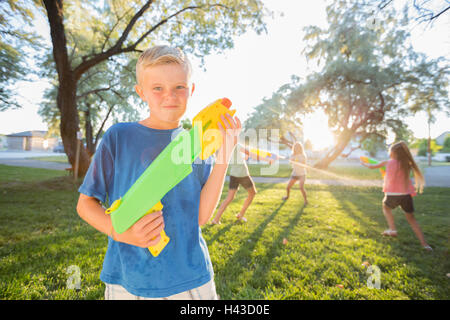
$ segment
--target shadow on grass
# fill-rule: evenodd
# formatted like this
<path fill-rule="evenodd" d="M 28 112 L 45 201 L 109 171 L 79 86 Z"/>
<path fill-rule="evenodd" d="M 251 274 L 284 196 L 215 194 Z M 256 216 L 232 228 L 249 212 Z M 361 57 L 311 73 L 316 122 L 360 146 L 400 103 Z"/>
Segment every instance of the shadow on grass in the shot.
<path fill-rule="evenodd" d="M 244 272 L 246 271 L 252 262 L 251 255 L 257 244 L 259 239 L 261 238 L 265 230 L 269 224 L 277 215 L 286 202 L 282 201 L 275 210 L 262 221 L 255 230 L 244 239 L 241 240 L 241 245 L 238 250 L 234 252 L 232 256 L 228 258 L 225 264 L 220 271 L 218 269 L 216 275 L 218 285 L 229 282 L 226 278 L 231 277 L 235 280 Z M 276 246 L 280 244 L 282 238 L 287 236 L 298 221 L 298 220 L 303 210 L 303 209 L 292 219 L 288 231 L 281 232 L 277 238 L 273 243 L 273 245 L 269 252 L 273 251 Z M 269 258 L 270 264 L 277 255 L 281 248 L 277 248 L 275 254 L 271 253 Z M 267 272 L 266 268 L 259 267 L 259 274 Z M 230 224 L 230 228 L 234 224 Z M 228 289 L 234 290 L 229 287 Z"/>
<path fill-rule="evenodd" d="M 388 289 L 398 289 L 412 299 L 422 299 L 437 298 L 449 295 L 449 287 L 439 285 L 449 265 L 448 260 L 448 249 L 443 249 L 448 238 L 441 235 L 434 235 L 433 239 L 439 239 L 441 248 L 436 249 L 438 243 L 435 243 L 435 250 L 431 252 L 427 252 L 422 249 L 420 243 L 406 219 L 403 211 L 398 208 L 393 210 L 394 217 L 398 232 L 398 237 L 394 238 L 381 236 L 382 230 L 387 229 L 387 223 L 382 212 L 381 195 L 362 190 L 355 195 L 330 188 L 330 191 L 349 217 L 358 223 L 362 233 L 357 236 L 373 239 L 378 248 L 369 255 L 368 259 L 378 264 L 381 269 L 382 275 L 387 280 L 381 285 Z M 426 222 L 425 218 L 415 216 L 423 232 L 422 222 Z M 446 203 L 438 205 L 438 210 L 444 212 Z M 412 283 L 405 287 L 400 284 L 405 279 Z M 427 288 L 423 290 L 415 290 L 414 287 Z M 444 217 L 440 223 L 446 223 Z M 426 233 L 424 238 L 429 241 Z M 415 205 L 418 199 L 414 198 Z M 441 232 L 445 233 L 442 228 Z"/>
<path fill-rule="evenodd" d="M 376 198 L 373 193 L 369 193 L 363 190 L 359 190 L 355 192 L 348 192 L 347 188 L 340 188 L 330 187 L 329 191 L 347 215 L 350 218 L 356 222 L 361 230 L 361 234 L 366 234 L 375 235 L 374 230 L 375 226 L 379 225 L 381 230 L 384 221 L 384 217 L 381 208 L 381 202 L 377 194 Z M 377 212 L 374 216 L 373 212 Z"/>
<path fill-rule="evenodd" d="M 268 281 L 267 276 L 272 266 L 274 259 L 281 254 L 285 247 L 283 243 L 283 239 L 288 239 L 292 231 L 297 225 L 303 213 L 305 206 L 302 206 L 300 209 L 289 221 L 286 228 L 284 228 L 272 242 L 271 247 L 267 248 L 267 253 L 263 258 L 262 256 L 263 261 L 257 267 L 253 273 L 251 280 L 249 280 L 249 284 L 253 285 L 255 288 L 260 287 L 259 282 L 265 285 L 259 289 L 263 289 Z"/>

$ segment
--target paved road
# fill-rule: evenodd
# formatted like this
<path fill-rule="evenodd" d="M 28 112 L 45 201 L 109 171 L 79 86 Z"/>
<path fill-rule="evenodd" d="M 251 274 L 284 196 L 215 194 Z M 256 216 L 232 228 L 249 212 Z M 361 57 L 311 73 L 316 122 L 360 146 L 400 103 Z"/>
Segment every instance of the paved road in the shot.
<path fill-rule="evenodd" d="M 48 169 L 59 170 L 65 170 L 65 168 L 71 167 L 69 164 L 65 163 L 52 162 L 48 161 L 33 160 L 27 158 L 40 157 L 57 156 L 62 155 L 61 153 L 45 152 L 19 151 L 0 151 L 0 164 L 15 166 L 31 167 Z"/>
<path fill-rule="evenodd" d="M 425 186 L 450 187 L 450 166 L 435 166 L 433 167 L 429 167 L 424 170 L 425 182 Z"/>
<path fill-rule="evenodd" d="M 0 164 L 15 166 L 20 166 L 41 168 L 59 170 L 63 170 L 71 166 L 69 164 L 46 161 L 42 161 L 27 159 L 25 158 L 34 157 L 40 157 L 60 155 L 55 153 L 35 152 L 22 152 L 0 151 Z M 435 166 L 433 167 L 426 168 L 424 173 L 426 181 L 426 186 L 450 187 L 450 166 Z M 306 184 L 336 185 L 369 186 L 382 186 L 382 180 L 355 180 L 351 179 L 329 180 L 307 179 Z M 255 182 L 260 183 L 286 183 L 290 178 L 264 177 L 252 177 Z"/>

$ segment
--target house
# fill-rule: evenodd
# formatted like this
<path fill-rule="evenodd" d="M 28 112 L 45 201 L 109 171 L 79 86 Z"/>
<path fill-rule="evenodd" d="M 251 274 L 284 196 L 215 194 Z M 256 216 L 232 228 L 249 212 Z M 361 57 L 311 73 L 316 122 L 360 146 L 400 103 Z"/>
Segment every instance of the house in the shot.
<path fill-rule="evenodd" d="M 43 151 L 52 150 L 57 144 L 57 138 L 47 138 L 47 131 L 31 130 L 33 131 L 27 131 L 6 135 L 6 139 L 7 149 L 11 150 L 38 151 Z"/>
<path fill-rule="evenodd" d="M 447 131 L 443 133 L 442 134 L 435 138 L 435 140 L 437 144 L 442 146 L 443 145 L 445 140 L 447 136 L 450 136 L 450 131 Z"/>

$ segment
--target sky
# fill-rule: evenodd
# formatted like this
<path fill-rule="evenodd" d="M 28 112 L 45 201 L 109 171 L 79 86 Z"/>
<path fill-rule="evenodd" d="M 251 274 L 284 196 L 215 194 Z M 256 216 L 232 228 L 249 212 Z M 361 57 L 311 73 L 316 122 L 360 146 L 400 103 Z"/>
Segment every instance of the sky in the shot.
<path fill-rule="evenodd" d="M 193 77 L 196 87 L 194 94 L 190 101 L 185 117 L 192 119 L 201 108 L 221 97 L 228 97 L 233 103 L 232 109 L 236 109 L 240 120 L 244 122 L 254 108 L 262 102 L 264 98 L 268 98 L 281 86 L 289 82 L 292 75 L 304 77 L 315 67 L 308 64 L 301 52 L 303 48 L 303 27 L 310 25 L 326 26 L 325 0 L 263 0 L 267 7 L 276 13 L 274 19 L 267 19 L 267 33 L 258 35 L 251 30 L 235 39 L 234 47 L 221 54 L 211 54 L 205 58 L 205 70 L 199 66 L 199 61 L 193 59 L 194 72 Z M 29 130 L 47 130 L 47 126 L 37 113 L 44 89 L 49 85 L 42 79 L 29 83 L 20 83 L 17 90 L 22 96 L 23 109 L 0 112 L 0 135 Z M 412 43 L 416 50 L 425 53 L 430 57 L 446 56 L 450 58 L 450 40 L 447 36 L 450 23 L 450 14 L 447 14 L 435 22 L 432 28 L 426 28 L 421 25 L 412 27 Z M 322 113 L 318 113 L 305 120 L 304 133 L 316 147 L 325 147 L 334 141 L 327 127 L 327 117 Z M 405 120 L 417 138 L 428 137 L 427 121 L 424 115 L 419 115 Z M 450 118 L 443 114 L 437 115 L 437 120 L 430 130 L 433 138 L 450 129 Z M 46 20 L 38 22 L 35 28 L 48 39 L 50 34 Z M 147 112 L 143 112 L 143 118 L 147 116 Z"/>

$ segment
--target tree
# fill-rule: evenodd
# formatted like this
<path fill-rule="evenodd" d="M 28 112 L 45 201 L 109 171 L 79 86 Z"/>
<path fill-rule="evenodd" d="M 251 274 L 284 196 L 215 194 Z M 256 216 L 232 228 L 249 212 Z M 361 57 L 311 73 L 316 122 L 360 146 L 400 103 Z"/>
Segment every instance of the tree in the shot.
<path fill-rule="evenodd" d="M 283 85 L 269 98 L 264 98 L 262 103 L 254 108 L 254 110 L 246 120 L 244 124 L 244 129 L 278 129 L 280 134 L 279 142 L 289 148 L 292 148 L 294 142 L 303 139 L 302 120 L 302 116 L 308 111 L 303 109 L 303 112 L 293 117 L 289 114 L 287 114 L 287 101 L 291 93 L 298 85 L 300 79 L 294 75 L 291 79 L 291 83 Z M 269 141 L 272 137 L 268 137 Z"/>
<path fill-rule="evenodd" d="M 450 8 L 449 1 L 447 0 L 434 1 L 424 0 L 408 0 L 405 4 L 406 8 L 412 7 L 415 12 L 414 19 L 420 23 L 431 23 L 446 13 L 449 12 Z M 372 7 L 375 3 L 376 7 L 373 12 L 380 11 L 388 6 L 393 4 L 393 0 L 378 0 L 378 3 L 374 2 L 371 3 Z"/>
<path fill-rule="evenodd" d="M 370 156 L 375 157 L 379 150 L 386 150 L 386 138 L 380 135 L 371 135 L 363 141 L 361 145 L 361 149 L 369 152 Z"/>
<path fill-rule="evenodd" d="M 98 142 L 103 134 L 106 123 L 112 120 L 113 124 L 119 121 L 136 121 L 140 118 L 139 107 L 147 109 L 134 92 L 135 76 L 134 71 L 135 59 L 127 60 L 122 62 L 112 58 L 97 65 L 88 70 L 82 77 L 79 82 L 77 90 L 77 104 L 80 121 L 80 128 L 84 133 L 87 151 L 90 156 L 94 155 Z M 44 66 L 51 64 L 53 60 L 48 60 L 44 62 L 42 69 L 48 71 L 42 74 L 50 79 L 54 77 L 53 86 L 45 92 L 44 99 L 40 106 L 38 113 L 49 126 L 49 131 L 53 133 L 59 131 L 60 118 L 60 114 L 56 105 L 57 85 L 55 70 Z"/>
<path fill-rule="evenodd" d="M 64 7 L 62 0 L 43 0 L 45 10 L 49 23 L 52 42 L 52 49 L 58 77 L 58 86 L 56 104 L 60 114 L 60 131 L 66 153 L 71 164 L 75 164 L 75 157 L 80 119 L 77 102 L 77 88 L 83 75 L 95 66 L 115 56 L 121 57 L 142 51 L 145 47 L 156 42 L 167 42 L 199 57 L 209 53 L 213 49 L 219 51 L 232 46 L 234 37 L 253 27 L 259 34 L 265 27 L 262 18 L 266 12 L 260 0 L 251 0 L 239 1 L 229 0 L 218 3 L 207 0 L 139 1 L 127 1 L 113 0 L 105 1 L 101 4 L 78 1 L 66 2 Z M 83 148 L 80 154 L 79 171 L 81 176 L 87 171 L 89 164 L 89 153 Z M 77 28 L 83 32 L 75 32 Z"/>
<path fill-rule="evenodd" d="M 435 114 L 440 111 L 445 112 L 450 115 L 450 102 L 448 98 L 448 87 L 449 83 L 450 67 L 447 60 L 443 58 L 429 60 L 423 55 L 417 55 L 421 62 L 416 76 L 421 82 L 411 82 L 406 87 L 406 91 L 405 102 L 413 113 L 416 114 L 420 112 L 425 113 L 428 127 L 428 165 L 431 166 L 431 158 L 432 154 L 431 147 L 432 142 L 431 135 L 431 126 L 436 120 Z"/>
<path fill-rule="evenodd" d="M 392 8 L 384 11 L 385 19 L 376 29 L 366 23 L 370 14 L 360 2 L 337 1 L 327 8 L 327 13 L 329 25 L 327 29 L 321 29 L 315 26 L 307 27 L 304 39 L 307 43 L 305 53 L 309 59 L 314 60 L 322 67 L 321 71 L 311 74 L 298 89 L 293 91 L 289 99 L 288 107 L 292 116 L 299 112 L 313 108 L 322 108 L 328 116 L 330 127 L 337 138 L 337 144 L 321 159 L 314 165 L 319 168 L 325 168 L 338 157 L 353 138 L 358 136 L 360 142 L 371 135 L 378 134 L 386 136 L 387 130 L 391 128 L 410 112 L 403 102 L 407 94 L 415 103 L 420 96 L 419 91 L 425 90 L 424 82 L 430 82 L 433 77 L 423 70 L 429 62 L 437 69 L 437 61 L 425 61 L 406 43 L 409 35 L 405 28 L 408 22 L 407 13 L 399 14 Z M 441 72 L 440 78 L 444 77 Z"/>

